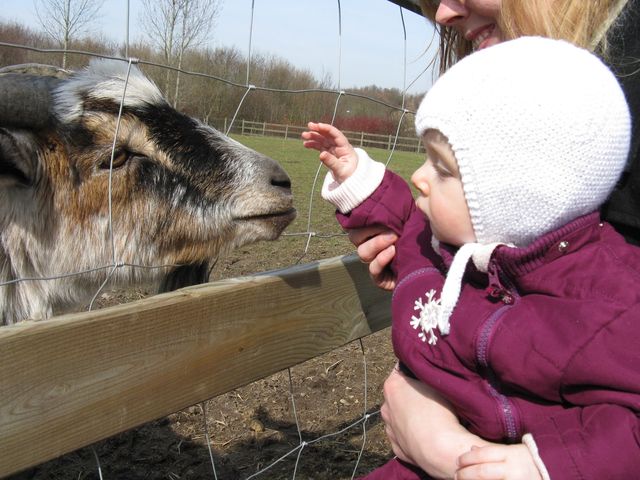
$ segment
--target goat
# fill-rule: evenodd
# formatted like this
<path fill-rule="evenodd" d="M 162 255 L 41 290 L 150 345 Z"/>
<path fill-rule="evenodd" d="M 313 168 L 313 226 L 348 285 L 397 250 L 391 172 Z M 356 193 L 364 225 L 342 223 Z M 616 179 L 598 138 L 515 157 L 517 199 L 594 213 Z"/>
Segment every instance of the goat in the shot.
<path fill-rule="evenodd" d="M 0 69 L 0 326 L 28 319 L 43 319 L 88 301 L 104 281 L 109 270 L 99 267 L 116 263 L 139 266 L 172 266 L 165 268 L 115 268 L 109 285 L 124 286 L 144 282 L 166 290 L 207 280 L 209 263 L 228 250 L 251 242 L 276 239 L 295 217 L 289 176 L 274 160 L 238 143 L 213 128 L 170 107 L 155 84 L 134 65 L 119 61 L 94 60 L 83 70 L 68 72 L 56 68 L 30 65 Z M 63 278 L 54 278 L 74 271 L 84 273 Z M 122 102 L 122 111 L 118 127 L 117 122 Z"/>

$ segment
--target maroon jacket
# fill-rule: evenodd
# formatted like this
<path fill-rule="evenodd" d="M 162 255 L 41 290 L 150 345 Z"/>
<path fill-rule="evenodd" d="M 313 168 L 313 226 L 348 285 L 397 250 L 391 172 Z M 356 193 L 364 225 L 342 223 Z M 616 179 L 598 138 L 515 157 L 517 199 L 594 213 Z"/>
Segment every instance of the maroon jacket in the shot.
<path fill-rule="evenodd" d="M 441 246 L 441 257 L 431 248 L 431 235 L 423 213 L 417 210 L 406 182 L 388 170 L 381 185 L 368 199 L 348 214 L 337 214 L 342 227 L 349 229 L 381 224 L 391 228 L 400 236 L 393 265 L 399 280 L 392 299 L 392 338 L 396 356 L 418 379 L 436 389 L 452 403 L 461 421 L 470 431 L 492 442 L 519 443 L 524 434 L 531 433 L 551 479 L 629 479 L 640 475 L 640 248 L 632 247 L 606 223 L 601 223 L 597 213 L 578 218 L 569 224 L 543 236 L 526 248 L 497 247 L 492 256 L 487 275 L 468 267 L 459 300 L 451 318 L 451 334 L 438 337 L 436 345 L 428 345 L 411 325 L 415 302 L 433 288 L 440 295 L 446 270 L 456 249 Z M 419 474 L 392 460 L 382 477 L 374 473 L 370 478 L 420 478 Z"/>

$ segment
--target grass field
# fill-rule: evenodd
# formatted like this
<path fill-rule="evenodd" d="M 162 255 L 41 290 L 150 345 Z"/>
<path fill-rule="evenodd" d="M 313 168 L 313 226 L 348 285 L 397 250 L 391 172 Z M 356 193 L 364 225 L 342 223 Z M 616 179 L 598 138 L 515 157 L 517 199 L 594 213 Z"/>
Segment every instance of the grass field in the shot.
<path fill-rule="evenodd" d="M 238 249 L 220 261 L 213 271 L 212 280 L 243 275 L 287 267 L 297 263 L 303 263 L 353 252 L 354 248 L 343 233 L 334 216 L 334 208 L 320 198 L 320 190 L 326 170 L 322 167 L 312 196 L 313 185 L 319 163 L 317 152 L 303 148 L 302 141 L 270 137 L 254 136 L 234 136 L 238 141 L 277 160 L 285 169 L 291 178 L 296 207 L 298 211 L 298 217 L 287 229 L 284 236 L 275 242 L 261 242 Z M 407 179 L 423 160 L 423 154 L 395 151 L 389 162 L 389 167 Z M 390 151 L 369 148 L 368 153 L 373 158 L 384 163 L 389 159 Z M 302 234 L 309 231 L 317 233 L 310 240 L 306 251 L 308 236 Z"/>

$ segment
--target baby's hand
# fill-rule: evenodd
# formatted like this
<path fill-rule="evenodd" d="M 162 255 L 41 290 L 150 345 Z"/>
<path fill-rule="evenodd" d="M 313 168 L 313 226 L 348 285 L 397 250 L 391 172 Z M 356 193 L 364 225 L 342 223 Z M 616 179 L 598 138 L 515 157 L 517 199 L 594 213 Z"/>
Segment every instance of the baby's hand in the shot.
<path fill-rule="evenodd" d="M 341 183 L 351 176 L 356 169 L 358 160 L 356 152 L 342 132 L 335 127 L 329 124 L 308 122 L 308 131 L 302 132 L 303 145 L 307 148 L 313 148 L 320 152 L 319 158 L 322 162 L 332 173 L 335 180 Z"/>
<path fill-rule="evenodd" d="M 456 472 L 454 480 L 541 480 L 541 475 L 528 448 L 524 444 L 506 445 L 493 444 L 489 446 L 479 447 L 472 447 L 471 450 L 459 456 L 457 462 L 459 468 Z"/>

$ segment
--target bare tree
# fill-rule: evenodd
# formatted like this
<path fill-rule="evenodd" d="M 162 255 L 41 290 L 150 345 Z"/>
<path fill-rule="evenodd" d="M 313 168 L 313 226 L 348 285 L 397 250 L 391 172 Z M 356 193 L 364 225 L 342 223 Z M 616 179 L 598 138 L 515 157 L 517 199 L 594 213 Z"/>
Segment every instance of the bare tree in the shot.
<path fill-rule="evenodd" d="M 47 35 L 60 44 L 65 51 L 63 54 L 62 67 L 66 69 L 67 55 L 66 50 L 68 50 L 70 41 L 76 36 L 87 32 L 90 25 L 96 18 L 103 4 L 104 0 L 34 0 L 34 7 L 40 24 Z"/>
<path fill-rule="evenodd" d="M 206 43 L 210 38 L 215 20 L 220 12 L 220 0 L 142 0 L 144 7 L 141 22 L 150 41 L 162 51 L 166 64 L 181 69 L 183 64 L 184 54 L 190 49 L 199 47 Z M 173 96 L 173 106 L 177 107 L 180 85 L 180 75 L 178 70 L 176 75 Z M 165 83 L 165 95 L 170 96 L 171 72 L 167 71 Z"/>

